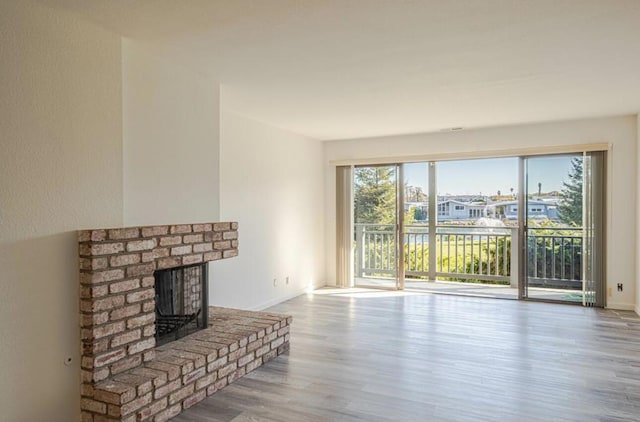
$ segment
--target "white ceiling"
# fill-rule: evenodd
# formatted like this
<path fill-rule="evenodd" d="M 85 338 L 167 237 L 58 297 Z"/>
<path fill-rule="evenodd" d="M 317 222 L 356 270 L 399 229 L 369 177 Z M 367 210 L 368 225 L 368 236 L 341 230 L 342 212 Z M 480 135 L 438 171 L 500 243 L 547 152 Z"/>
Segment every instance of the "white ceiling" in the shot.
<path fill-rule="evenodd" d="M 218 79 L 224 86 L 224 105 L 231 110 L 291 131 L 324 140 L 436 131 L 452 127 L 477 127 L 633 113 L 640 111 L 640 0 L 181 0 L 40 0 L 55 8 L 69 9 L 124 36 L 152 43 L 180 63 Z"/>

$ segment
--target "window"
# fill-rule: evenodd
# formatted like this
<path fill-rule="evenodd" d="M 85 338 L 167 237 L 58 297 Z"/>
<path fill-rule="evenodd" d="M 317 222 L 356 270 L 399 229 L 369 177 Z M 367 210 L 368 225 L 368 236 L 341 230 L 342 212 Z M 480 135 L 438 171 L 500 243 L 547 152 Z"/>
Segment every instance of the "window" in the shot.
<path fill-rule="evenodd" d="M 464 206 L 460 205 L 455 205 L 455 210 L 464 210 Z"/>

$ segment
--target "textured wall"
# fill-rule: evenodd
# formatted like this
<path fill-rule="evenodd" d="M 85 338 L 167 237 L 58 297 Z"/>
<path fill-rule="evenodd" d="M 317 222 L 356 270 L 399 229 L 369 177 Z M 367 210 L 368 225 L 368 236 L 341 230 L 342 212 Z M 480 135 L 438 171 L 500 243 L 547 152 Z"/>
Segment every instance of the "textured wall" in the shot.
<path fill-rule="evenodd" d="M 65 13 L 55 12 L 27 1 L 0 3 L 0 53 L 2 60 L 0 71 L 0 372 L 0 406 L 3 420 L 15 422 L 28 421 L 71 422 L 79 419 L 79 359 L 77 243 L 75 229 L 92 227 L 117 226 L 122 225 L 121 70 L 121 39 Z M 65 367 L 68 356 L 72 363 Z"/>

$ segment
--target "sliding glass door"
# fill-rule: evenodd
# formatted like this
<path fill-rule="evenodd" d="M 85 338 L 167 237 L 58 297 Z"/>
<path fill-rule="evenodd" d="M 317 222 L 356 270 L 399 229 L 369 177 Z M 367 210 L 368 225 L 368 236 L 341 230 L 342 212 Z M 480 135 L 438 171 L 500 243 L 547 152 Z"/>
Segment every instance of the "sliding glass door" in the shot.
<path fill-rule="evenodd" d="M 603 306 L 602 228 L 603 154 L 590 153 L 555 156 L 531 157 L 523 159 L 524 193 L 520 199 L 524 248 L 521 297 L 528 299 L 578 303 L 589 306 Z"/>
<path fill-rule="evenodd" d="M 337 168 L 337 285 L 393 289 L 409 288 L 438 293 L 579 303 L 588 306 L 604 306 L 604 198 L 605 152 L 590 152 L 548 156 L 392 164 L 369 166 L 343 166 Z"/>
<path fill-rule="evenodd" d="M 398 229 L 400 223 L 399 219 L 398 204 L 400 204 L 398 184 L 400 170 L 398 165 L 380 165 L 355 167 L 353 179 L 353 215 L 355 242 L 354 265 L 354 284 L 358 287 L 370 287 L 392 289 L 400 288 L 398 274 L 400 258 Z"/>

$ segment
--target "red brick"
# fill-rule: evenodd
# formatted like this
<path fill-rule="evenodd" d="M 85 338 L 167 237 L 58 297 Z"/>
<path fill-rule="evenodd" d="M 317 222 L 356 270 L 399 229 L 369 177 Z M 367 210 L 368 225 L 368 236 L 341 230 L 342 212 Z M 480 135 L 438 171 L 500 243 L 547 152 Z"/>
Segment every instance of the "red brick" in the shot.
<path fill-rule="evenodd" d="M 201 367 L 197 369 L 196 369 L 190 373 L 185 375 L 182 377 L 182 381 L 183 385 L 185 385 L 193 382 L 199 378 L 203 377 L 206 373 L 206 369 L 205 367 Z"/>
<path fill-rule="evenodd" d="M 231 242 L 229 241 L 218 241 L 213 244 L 214 249 L 219 250 L 227 249 L 231 248 Z"/>
<path fill-rule="evenodd" d="M 214 250 L 211 243 L 201 243 L 199 244 L 194 244 L 193 247 L 193 252 L 206 252 Z"/>
<path fill-rule="evenodd" d="M 169 257 L 165 258 L 162 258 L 157 261 L 157 269 L 161 269 L 172 268 L 177 267 L 181 265 L 181 258 L 179 257 Z"/>
<path fill-rule="evenodd" d="M 160 400 L 156 401 L 147 407 L 144 408 L 136 413 L 136 420 L 141 421 L 146 419 L 154 415 L 163 410 L 167 407 L 168 403 L 167 398 Z"/>
<path fill-rule="evenodd" d="M 174 392 L 169 395 L 169 404 L 172 405 L 183 400 L 194 392 L 194 385 L 190 384 Z"/>
<path fill-rule="evenodd" d="M 183 238 L 183 242 L 186 243 L 198 243 L 203 242 L 203 234 L 193 234 L 189 235 L 184 235 Z"/>
<path fill-rule="evenodd" d="M 126 299 L 127 303 L 132 303 L 139 302 L 151 299 L 155 297 L 155 290 L 148 288 L 147 289 L 127 294 Z"/>
<path fill-rule="evenodd" d="M 206 392 L 207 391 L 204 390 L 197 392 L 189 397 L 183 401 L 183 409 L 186 409 L 201 401 L 205 398 L 206 398 Z"/>
<path fill-rule="evenodd" d="M 157 399 L 161 398 L 179 389 L 182 385 L 180 379 L 176 379 L 158 388 L 157 387 L 154 393 L 154 398 Z"/>
<path fill-rule="evenodd" d="M 180 246 L 171 248 L 171 255 L 173 256 L 190 254 L 192 251 L 192 246 L 190 245 L 182 245 L 184 246 Z"/>
<path fill-rule="evenodd" d="M 81 246 L 82 251 L 81 255 L 89 255 L 93 256 L 100 255 L 111 255 L 125 251 L 124 250 L 124 243 L 120 242 L 116 242 L 114 243 L 96 243 L 88 245 L 87 244 L 89 253 L 85 253 L 88 251 L 82 247 L 86 245 Z"/>
<path fill-rule="evenodd" d="M 271 349 L 275 349 L 284 343 L 284 337 L 279 337 L 271 343 Z"/>
<path fill-rule="evenodd" d="M 117 322 L 106 324 L 101 326 L 95 327 L 90 330 L 93 335 L 89 338 L 98 339 L 108 336 L 120 333 L 124 331 L 125 327 L 124 322 L 120 321 L 121 322 Z"/>
<path fill-rule="evenodd" d="M 133 228 L 110 229 L 108 232 L 109 239 L 114 240 L 124 240 L 129 239 L 136 238 L 140 236 L 140 231 L 137 227 L 132 227 Z"/>
<path fill-rule="evenodd" d="M 198 390 L 207 387 L 213 383 L 217 380 L 217 372 L 216 372 L 209 374 L 197 380 L 195 384 L 195 389 Z"/>
<path fill-rule="evenodd" d="M 132 331 L 126 332 L 113 337 L 111 341 L 111 347 L 117 347 L 140 339 L 141 335 L 141 330 L 137 329 Z"/>
<path fill-rule="evenodd" d="M 133 252 L 151 250 L 157 246 L 157 242 L 156 239 L 145 239 L 143 240 L 139 240 L 131 241 L 127 242 L 126 248 L 128 252 Z"/>
<path fill-rule="evenodd" d="M 173 236 L 161 237 L 159 241 L 160 246 L 170 246 L 177 245 L 182 243 L 182 236 L 178 235 L 177 236 Z"/>
<path fill-rule="evenodd" d="M 140 279 L 131 279 L 127 280 L 110 284 L 109 289 L 112 294 L 115 294 L 140 288 Z"/>
<path fill-rule="evenodd" d="M 192 230 L 194 233 L 199 232 L 203 232 L 212 231 L 212 224 L 206 223 L 208 224 L 193 224 L 192 226 Z"/>
<path fill-rule="evenodd" d="M 154 287 L 155 285 L 155 278 L 152 276 L 142 277 L 141 287 Z"/>
<path fill-rule="evenodd" d="M 261 359 L 258 358 L 248 363 L 247 364 L 245 368 L 247 373 L 248 373 L 252 371 L 262 365 L 262 363 Z"/>
<path fill-rule="evenodd" d="M 123 279 L 125 275 L 124 269 L 115 269 L 111 270 L 90 272 L 82 272 L 80 275 L 80 284 L 95 284 Z"/>
<path fill-rule="evenodd" d="M 224 356 L 210 363 L 207 367 L 207 371 L 209 372 L 213 372 L 227 364 L 228 360 L 227 356 Z"/>
<path fill-rule="evenodd" d="M 173 380 L 179 377 L 181 373 L 181 369 L 179 365 L 157 361 L 154 361 L 149 363 L 145 364 L 145 367 L 165 372 L 169 381 Z"/>
<path fill-rule="evenodd" d="M 94 395 L 95 399 L 107 403 L 119 405 L 126 403 L 136 398 L 136 392 L 135 388 L 128 385 L 110 380 L 111 381 L 106 381 L 96 385 Z"/>
<path fill-rule="evenodd" d="M 97 368 L 111 364 L 118 361 L 126 356 L 126 349 L 117 349 L 95 357 L 93 365 Z"/>
<path fill-rule="evenodd" d="M 144 237 L 149 237 L 156 236 L 165 235 L 167 234 L 169 230 L 169 226 L 150 226 L 148 227 L 143 227 L 141 230 L 143 238 Z"/>
<path fill-rule="evenodd" d="M 137 264 L 141 261 L 141 256 L 138 254 L 123 254 L 125 255 L 119 254 L 121 255 L 112 256 L 109 261 L 110 267 L 118 267 Z"/>
<path fill-rule="evenodd" d="M 203 258 L 205 262 L 206 262 L 223 259 L 222 258 L 222 253 L 219 251 L 215 251 L 213 252 L 209 252 L 205 253 Z"/>
<path fill-rule="evenodd" d="M 236 362 L 232 362 L 218 370 L 218 377 L 221 378 L 225 377 L 237 369 L 237 364 Z"/>
<path fill-rule="evenodd" d="M 81 398 L 81 409 L 84 410 L 102 414 L 106 414 L 107 410 L 107 405 L 104 403 L 90 399 L 86 398 Z"/>
<path fill-rule="evenodd" d="M 268 352 L 269 352 L 270 348 L 270 344 L 266 344 L 255 351 L 255 356 L 258 357 L 262 356 L 263 355 Z"/>
<path fill-rule="evenodd" d="M 235 231 L 228 231 L 223 233 L 223 239 L 226 240 L 233 240 L 238 238 L 238 233 Z"/>
<path fill-rule="evenodd" d="M 227 385 L 227 377 L 220 379 L 217 381 L 212 385 L 207 388 L 207 395 L 209 395 L 213 394 Z"/>
<path fill-rule="evenodd" d="M 135 343 L 128 346 L 128 353 L 131 354 L 139 353 L 141 352 L 155 347 L 156 343 L 154 338 L 153 337 Z"/>
<path fill-rule="evenodd" d="M 217 232 L 227 231 L 231 229 L 231 224 L 228 222 L 222 222 L 218 223 L 214 223 L 213 225 L 213 229 L 216 233 Z"/>
<path fill-rule="evenodd" d="M 152 400 L 152 395 L 153 394 L 149 393 L 132 401 L 122 406 L 120 410 L 120 415 L 127 415 L 139 409 L 144 406 L 149 404 Z M 119 415 L 113 415 L 116 416 L 121 416 Z"/>
<path fill-rule="evenodd" d="M 123 359 L 117 362 L 110 366 L 111 372 L 113 374 L 117 374 L 140 365 L 142 360 L 140 355 L 136 355 Z"/>
<path fill-rule="evenodd" d="M 109 289 L 108 285 L 101 285 L 97 286 L 81 286 L 80 291 L 80 297 L 84 299 L 98 298 L 105 296 L 109 293 Z"/>
<path fill-rule="evenodd" d="M 152 275 L 155 269 L 155 263 L 147 263 L 145 264 L 137 265 L 135 266 L 127 267 L 126 272 L 128 277 L 136 277 L 143 276 Z"/>
<path fill-rule="evenodd" d="M 241 367 L 245 366 L 245 365 L 255 359 L 255 354 L 252 352 L 238 359 L 238 366 Z"/>
<path fill-rule="evenodd" d="M 207 242 L 211 242 L 218 241 L 222 240 L 222 236 L 223 236 L 221 232 L 215 233 L 217 232 L 208 232 L 204 233 L 204 241 Z"/>
<path fill-rule="evenodd" d="M 236 250 L 227 250 L 223 251 L 223 258 L 229 258 L 233 257 L 238 256 L 238 251 Z"/>
<path fill-rule="evenodd" d="M 129 305 L 121 308 L 115 309 L 110 312 L 110 320 L 117 320 L 123 318 L 129 317 L 140 313 L 140 304 L 132 304 L 134 305 Z"/>
<path fill-rule="evenodd" d="M 178 415 L 182 410 L 182 406 L 181 404 L 177 404 L 157 414 L 154 418 L 154 422 L 165 422 L 174 417 Z"/>
<path fill-rule="evenodd" d="M 135 328 L 154 323 L 156 317 L 155 313 L 149 313 L 145 314 L 128 319 L 127 322 L 127 328 L 130 329 Z"/>
<path fill-rule="evenodd" d="M 106 269 L 108 266 L 108 259 L 105 257 L 95 257 L 91 258 L 79 258 L 79 266 L 81 270 L 97 270 Z"/>
<path fill-rule="evenodd" d="M 131 371 L 132 375 L 133 374 L 144 376 L 152 379 L 153 384 L 156 388 L 165 385 L 167 382 L 167 373 L 164 371 L 153 369 L 146 367 L 139 367 L 141 368 L 136 368 Z"/>
<path fill-rule="evenodd" d="M 182 261 L 182 265 L 189 265 L 203 262 L 203 255 L 201 254 L 197 254 L 195 255 L 188 255 L 183 257 Z"/>
<path fill-rule="evenodd" d="M 174 225 L 170 226 L 170 233 L 174 234 L 179 233 L 177 234 L 186 233 L 191 233 L 192 230 L 191 225 L 186 224 L 184 225 Z"/>
<path fill-rule="evenodd" d="M 244 368 L 240 368 L 228 375 L 228 383 L 230 384 L 232 383 L 241 377 L 245 375 L 245 373 L 246 373 Z"/>

